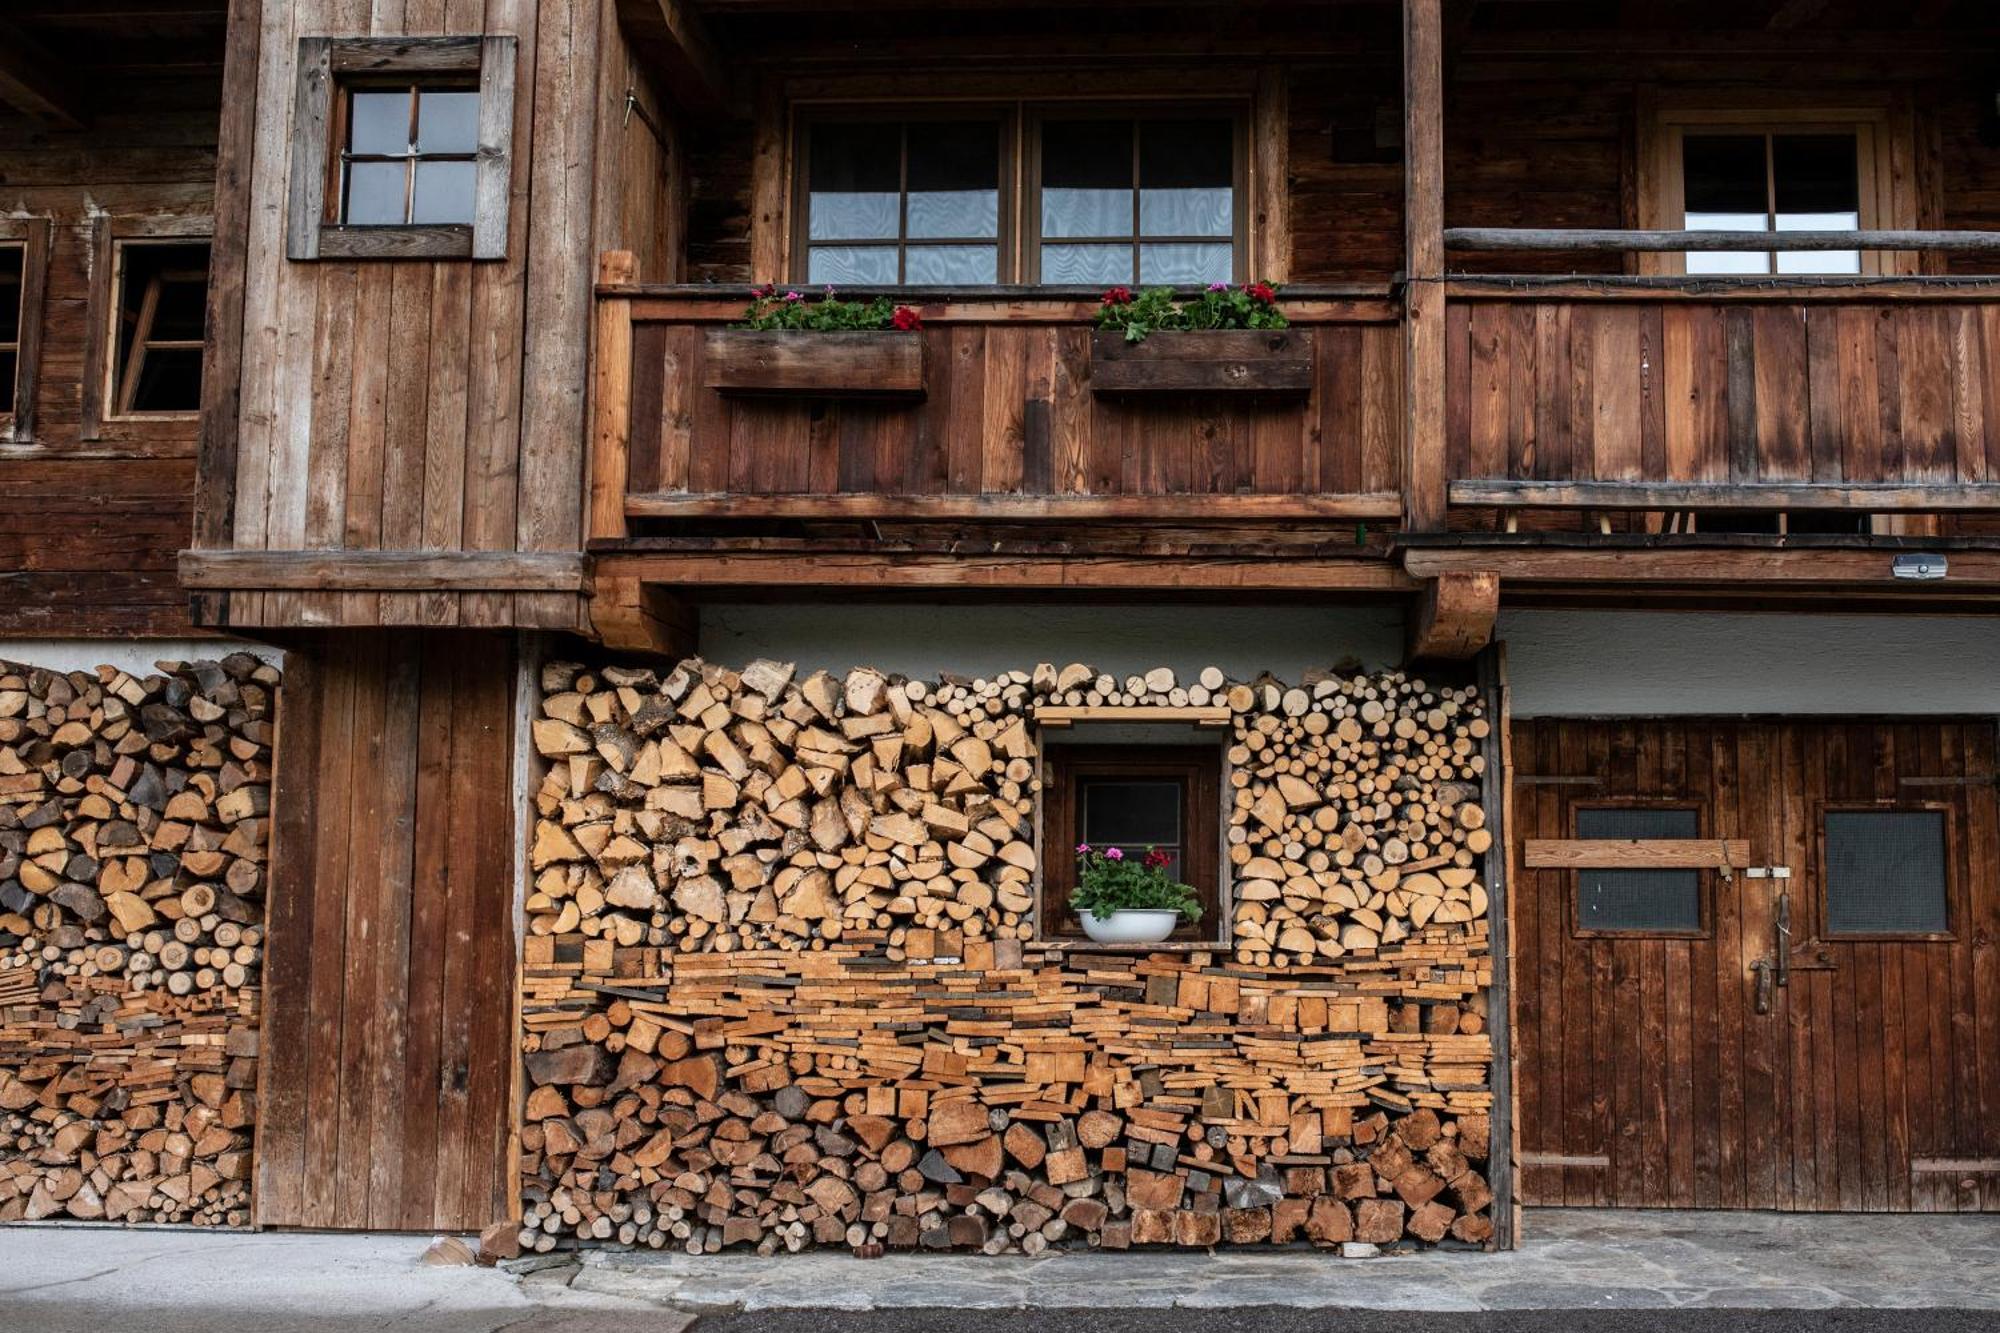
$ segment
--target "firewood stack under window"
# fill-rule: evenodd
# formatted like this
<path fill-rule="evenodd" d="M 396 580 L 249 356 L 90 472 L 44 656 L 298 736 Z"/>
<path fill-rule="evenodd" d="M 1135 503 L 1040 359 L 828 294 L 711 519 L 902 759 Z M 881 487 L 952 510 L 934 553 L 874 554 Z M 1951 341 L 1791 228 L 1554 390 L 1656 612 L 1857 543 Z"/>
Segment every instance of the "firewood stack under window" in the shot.
<path fill-rule="evenodd" d="M 1482 799 L 1490 724 L 1477 691 L 1391 672 L 1232 682 L 1212 669 L 1185 683 L 1164 669 L 1122 679 L 1077 663 L 980 679 L 905 680 L 864 668 L 840 677 L 761 660 L 736 671 L 693 660 L 666 672 L 550 663 L 532 738 L 547 767 L 537 791 L 524 967 L 524 1247 L 601 1242 L 709 1252 L 740 1245 L 766 1254 L 816 1245 L 1039 1253 L 1058 1246 L 1485 1243 L 1492 1235 L 1490 1110 L 1488 820 Z M 1035 923 L 1038 708 L 1164 707 L 1226 710 L 1218 746 L 1232 915 L 1228 944 L 1129 953 L 1046 941 Z"/>
<path fill-rule="evenodd" d="M 157 674 L 136 676 L 112 667 L 63 674 L 0 661 L 0 1221 L 66 1219 L 238 1226 L 248 1222 L 276 669 L 244 653 L 215 662 L 159 662 Z"/>

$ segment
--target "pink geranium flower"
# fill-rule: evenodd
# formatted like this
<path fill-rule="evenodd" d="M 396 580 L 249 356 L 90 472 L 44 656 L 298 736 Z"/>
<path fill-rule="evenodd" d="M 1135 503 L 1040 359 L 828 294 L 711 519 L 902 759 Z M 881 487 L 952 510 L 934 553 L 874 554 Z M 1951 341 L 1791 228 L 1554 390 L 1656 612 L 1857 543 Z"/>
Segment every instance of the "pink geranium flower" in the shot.
<path fill-rule="evenodd" d="M 1122 850 L 1116 847 L 1108 848 L 1105 854 L 1108 859 L 1115 861 L 1121 861 L 1125 858 Z"/>

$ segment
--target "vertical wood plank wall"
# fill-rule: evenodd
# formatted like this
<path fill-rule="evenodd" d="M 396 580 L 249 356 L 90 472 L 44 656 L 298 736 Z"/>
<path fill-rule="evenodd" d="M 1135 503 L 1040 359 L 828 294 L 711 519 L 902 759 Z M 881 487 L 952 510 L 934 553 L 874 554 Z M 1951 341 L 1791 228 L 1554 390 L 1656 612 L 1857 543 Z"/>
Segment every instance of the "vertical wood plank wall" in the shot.
<path fill-rule="evenodd" d="M 490 634 L 395 635 L 344 631 L 290 657 L 281 714 L 270 918 L 256 1217 L 261 1225 L 394 1230 L 475 1229 L 509 1214 L 513 980 L 512 641 Z"/>
<path fill-rule="evenodd" d="M 1527 1204 L 1846 1211 L 2000 1211 L 2000 820 L 1996 820 L 1994 723 L 1668 720 L 1529 720 L 1515 725 L 1514 872 L 1522 1198 Z M 1527 839 L 1572 837 L 1575 804 L 1684 801 L 1702 810 L 1703 836 L 1748 838 L 1754 864 L 1792 866 L 1794 968 L 1768 1014 L 1756 1014 L 1751 962 L 1774 955 L 1776 880 L 1703 874 L 1710 918 L 1701 938 L 1578 936 L 1573 928 L 1574 871 L 1523 870 L 1519 850 Z M 1938 805 L 1948 810 L 1952 938 L 1939 940 L 1815 939 L 1821 919 L 1819 816 L 1825 804 Z"/>

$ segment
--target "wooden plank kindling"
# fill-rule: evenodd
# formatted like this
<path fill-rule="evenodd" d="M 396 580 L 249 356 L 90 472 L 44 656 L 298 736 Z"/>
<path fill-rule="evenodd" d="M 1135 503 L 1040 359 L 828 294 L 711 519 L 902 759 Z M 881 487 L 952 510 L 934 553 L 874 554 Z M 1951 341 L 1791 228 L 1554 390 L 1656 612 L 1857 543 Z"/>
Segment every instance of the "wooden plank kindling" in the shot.
<path fill-rule="evenodd" d="M 1679 839 L 1639 840 L 1591 839 L 1532 839 L 1524 844 L 1524 864 L 1530 869 L 1580 868 L 1627 869 L 1656 868 L 1727 868 L 1748 866 L 1751 855 L 1748 839 Z"/>

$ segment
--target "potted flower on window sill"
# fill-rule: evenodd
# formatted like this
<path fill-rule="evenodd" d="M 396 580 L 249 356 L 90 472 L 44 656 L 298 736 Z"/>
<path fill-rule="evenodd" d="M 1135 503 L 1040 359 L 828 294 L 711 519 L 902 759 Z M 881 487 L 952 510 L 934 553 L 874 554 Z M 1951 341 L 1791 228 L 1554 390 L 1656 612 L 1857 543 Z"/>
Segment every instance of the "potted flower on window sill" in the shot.
<path fill-rule="evenodd" d="M 1166 940 L 1181 921 L 1196 922 L 1202 913 L 1193 887 L 1170 879 L 1165 870 L 1171 859 L 1165 852 L 1150 848 L 1136 859 L 1117 846 L 1095 849 L 1086 843 L 1078 845 L 1079 869 L 1078 886 L 1069 900 L 1089 939 L 1099 943 L 1155 943 Z"/>
<path fill-rule="evenodd" d="M 722 393 L 734 395 L 784 395 L 847 398 L 922 398 L 925 393 L 925 356 L 921 317 L 915 309 L 881 298 L 865 301 L 842 299 L 830 285 L 817 300 L 798 290 L 766 285 L 754 289 L 741 322 L 706 334 L 704 384 Z"/>
<path fill-rule="evenodd" d="M 1178 301 L 1169 287 L 1151 288 L 1137 294 L 1127 287 L 1113 287 L 1102 296 L 1092 339 L 1092 387 L 1098 394 L 1209 393 L 1295 394 L 1309 392 L 1313 381 L 1313 337 L 1311 331 L 1292 329 L 1272 286 L 1259 282 L 1236 287 L 1217 282 L 1196 298 Z"/>

